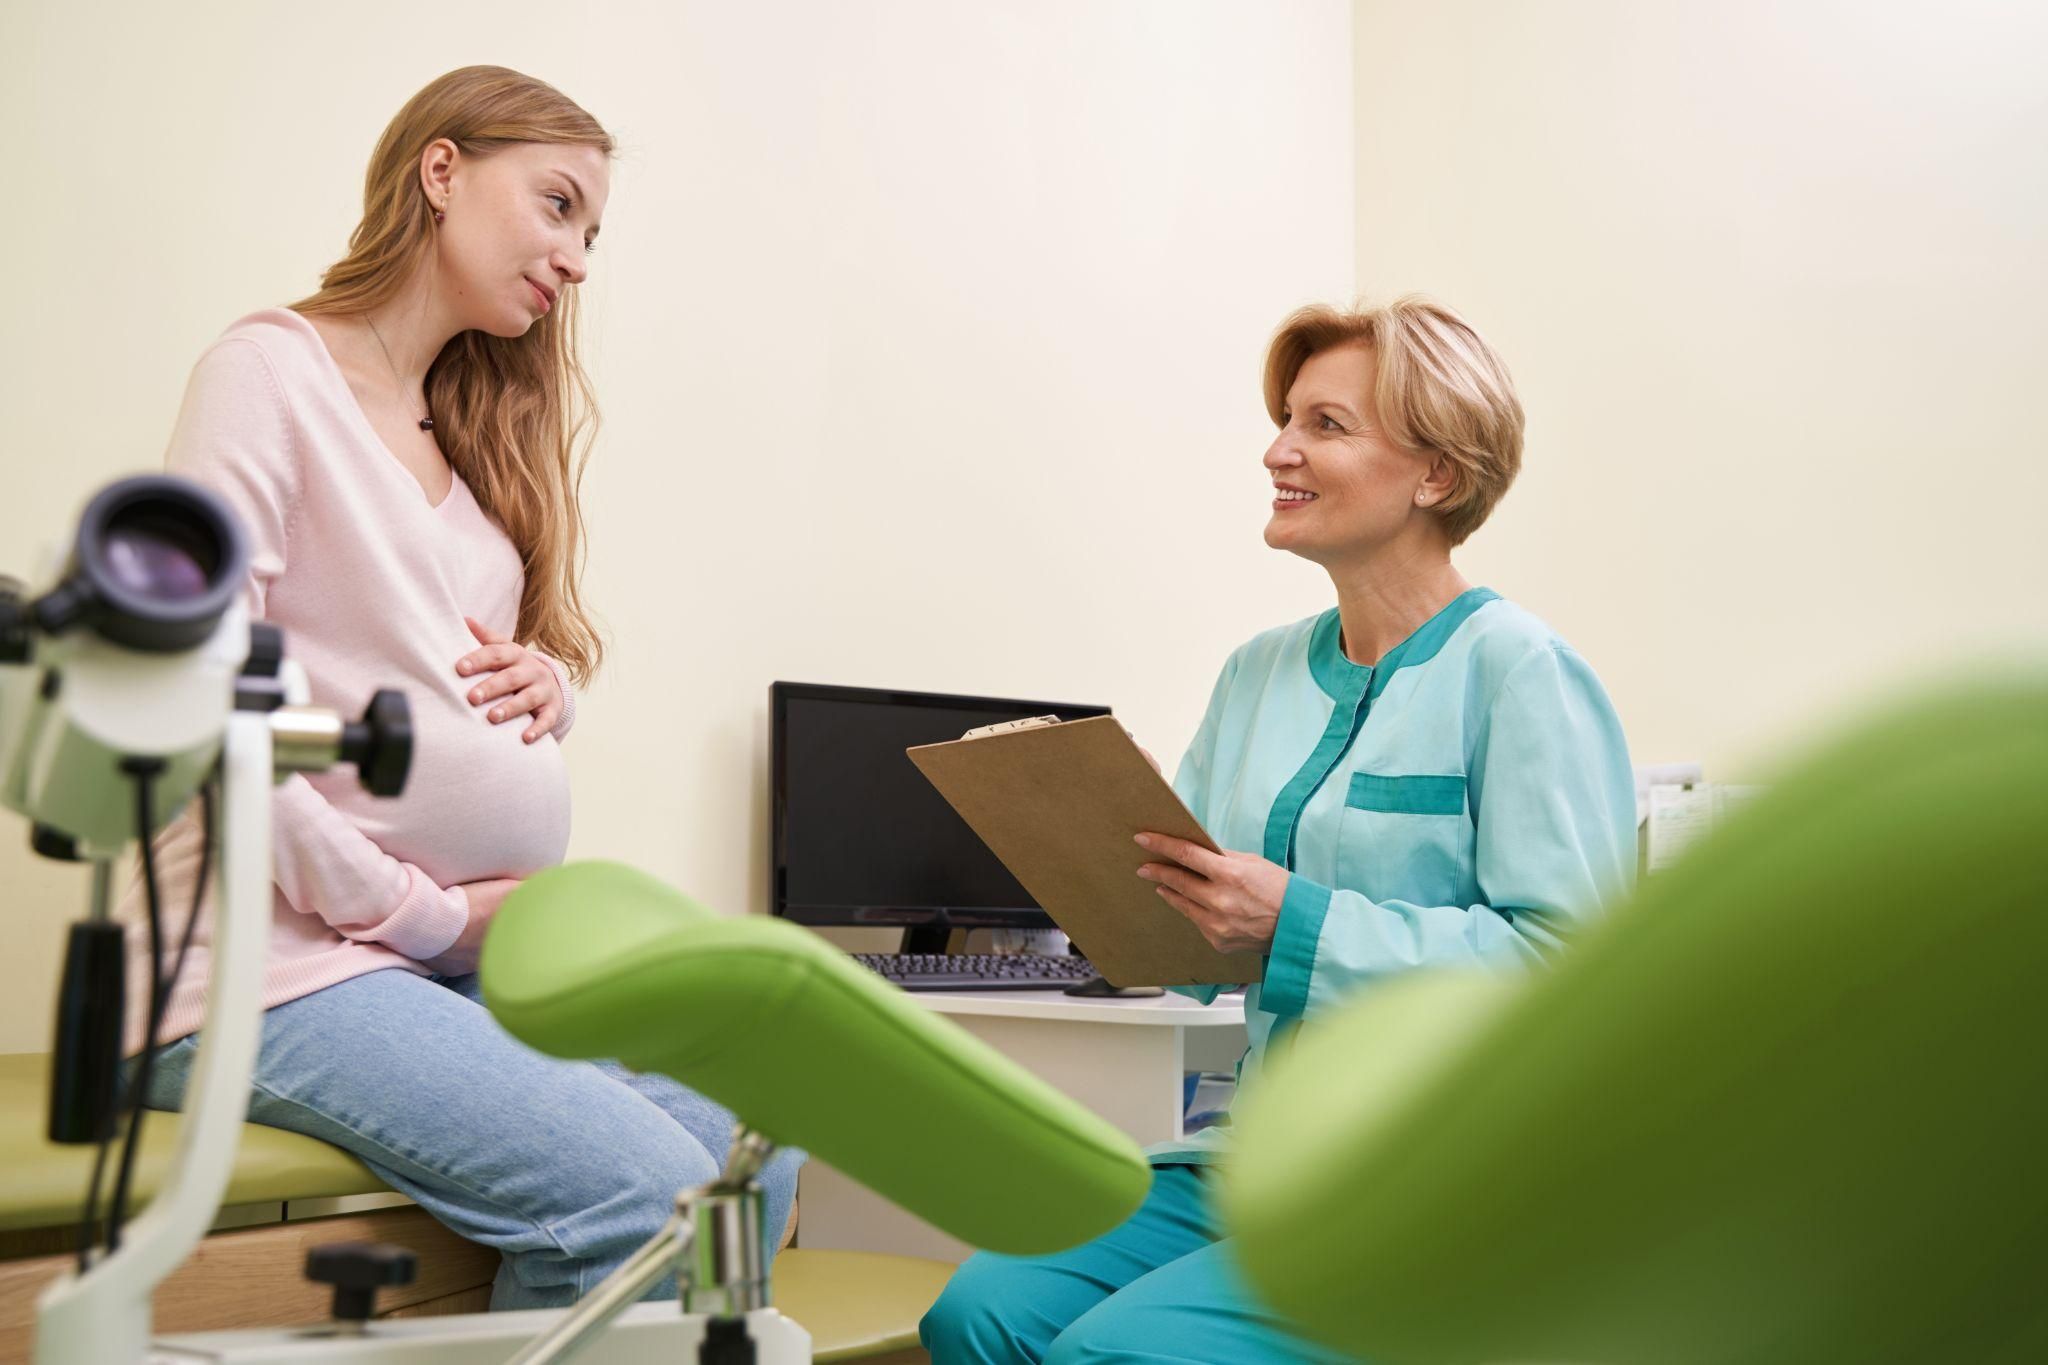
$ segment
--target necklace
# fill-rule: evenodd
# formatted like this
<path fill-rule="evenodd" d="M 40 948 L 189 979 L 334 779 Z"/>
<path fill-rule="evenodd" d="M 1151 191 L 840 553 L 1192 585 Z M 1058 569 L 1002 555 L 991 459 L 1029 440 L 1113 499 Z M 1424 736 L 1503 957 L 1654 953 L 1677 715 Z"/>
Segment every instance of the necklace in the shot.
<path fill-rule="evenodd" d="M 403 381 L 372 317 L 367 312 L 362 315 L 368 324 L 396 381 L 403 390 Z M 422 431 L 431 431 L 435 425 L 429 413 L 420 417 L 418 425 Z"/>

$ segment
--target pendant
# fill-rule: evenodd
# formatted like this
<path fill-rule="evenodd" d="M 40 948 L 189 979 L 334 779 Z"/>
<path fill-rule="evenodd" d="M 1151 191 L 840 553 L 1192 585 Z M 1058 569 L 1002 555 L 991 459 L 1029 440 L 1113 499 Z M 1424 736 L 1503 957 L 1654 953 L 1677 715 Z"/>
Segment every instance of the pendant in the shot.
<path fill-rule="evenodd" d="M 424 417 L 418 422 L 419 428 L 423 431 L 432 431 L 434 424 L 432 417 Z"/>

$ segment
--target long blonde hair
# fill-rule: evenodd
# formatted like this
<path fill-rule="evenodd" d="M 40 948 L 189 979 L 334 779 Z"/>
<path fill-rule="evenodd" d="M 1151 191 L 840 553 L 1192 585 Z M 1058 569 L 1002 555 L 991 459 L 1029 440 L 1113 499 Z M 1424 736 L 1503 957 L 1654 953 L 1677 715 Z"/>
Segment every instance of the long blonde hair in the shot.
<path fill-rule="evenodd" d="M 453 337 L 429 366 L 424 385 L 436 436 L 451 465 L 466 480 L 481 507 L 501 524 L 520 554 L 526 573 L 515 636 L 562 661 L 578 685 L 587 683 L 602 662 L 604 644 L 580 593 L 584 530 L 579 498 L 581 481 L 599 416 L 594 394 L 578 355 L 578 291 L 570 289 L 523 336 L 502 339 L 473 329 Z M 584 109 L 542 81 L 502 67 L 471 65 L 442 75 L 414 95 L 385 129 L 366 172 L 363 217 L 351 235 L 347 255 L 325 271 L 317 293 L 290 306 L 303 315 L 363 314 L 393 299 L 433 248 L 434 220 L 418 174 L 426 146 L 445 137 L 468 156 L 485 156 L 515 143 L 578 144 L 613 154 L 613 139 Z"/>

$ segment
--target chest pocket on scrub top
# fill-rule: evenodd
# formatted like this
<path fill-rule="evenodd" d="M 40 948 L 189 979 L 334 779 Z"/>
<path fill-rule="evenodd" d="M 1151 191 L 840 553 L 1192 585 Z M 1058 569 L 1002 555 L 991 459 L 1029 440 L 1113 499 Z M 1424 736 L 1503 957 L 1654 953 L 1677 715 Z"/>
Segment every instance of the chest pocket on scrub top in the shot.
<path fill-rule="evenodd" d="M 1360 772 L 1352 775 L 1341 827 L 1338 872 L 1341 885 L 1376 900 L 1401 900 L 1420 907 L 1461 903 L 1462 872 L 1469 866 L 1472 828 L 1467 812 L 1466 778 L 1458 774 L 1385 775 Z"/>

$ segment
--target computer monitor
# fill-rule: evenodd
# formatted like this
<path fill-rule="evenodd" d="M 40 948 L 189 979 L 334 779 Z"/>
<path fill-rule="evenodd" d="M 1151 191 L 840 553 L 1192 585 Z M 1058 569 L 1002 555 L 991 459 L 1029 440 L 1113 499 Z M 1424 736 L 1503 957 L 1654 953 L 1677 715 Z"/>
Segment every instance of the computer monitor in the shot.
<path fill-rule="evenodd" d="M 954 740 L 971 728 L 1047 713 L 1069 721 L 1110 714 L 1104 706 L 777 682 L 771 685 L 772 905 L 774 914 L 808 925 L 907 926 L 910 951 L 935 951 L 951 928 L 994 927 L 1047 928 L 1054 923 L 905 755 L 911 746 Z"/>

